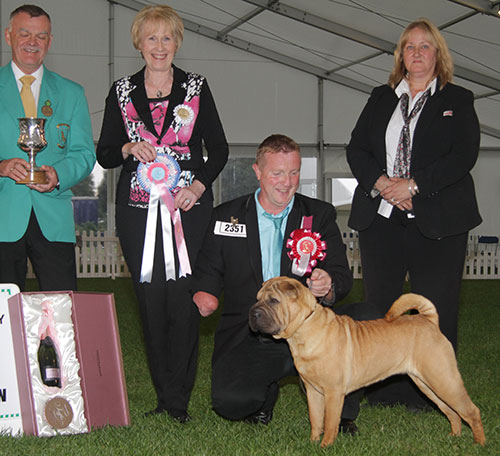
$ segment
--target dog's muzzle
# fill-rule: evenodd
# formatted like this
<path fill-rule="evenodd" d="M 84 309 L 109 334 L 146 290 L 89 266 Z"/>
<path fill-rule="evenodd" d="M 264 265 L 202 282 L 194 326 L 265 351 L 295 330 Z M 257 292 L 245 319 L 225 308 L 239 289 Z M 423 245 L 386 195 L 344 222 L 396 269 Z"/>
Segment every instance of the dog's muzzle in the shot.
<path fill-rule="evenodd" d="M 273 314 L 268 307 L 258 302 L 252 306 L 249 311 L 249 325 L 252 331 L 271 335 L 279 333 L 279 327 L 273 316 Z"/>

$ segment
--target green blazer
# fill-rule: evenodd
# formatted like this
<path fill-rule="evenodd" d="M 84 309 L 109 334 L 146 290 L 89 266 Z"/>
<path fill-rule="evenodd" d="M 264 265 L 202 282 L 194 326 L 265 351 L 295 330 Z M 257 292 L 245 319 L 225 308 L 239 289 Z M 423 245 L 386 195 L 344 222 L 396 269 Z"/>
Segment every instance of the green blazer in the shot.
<path fill-rule="evenodd" d="M 38 117 L 46 119 L 45 134 L 48 146 L 36 155 L 37 166 L 49 165 L 55 168 L 59 177 L 60 187 L 51 192 L 41 193 L 6 177 L 0 177 L 0 242 L 13 242 L 19 240 L 26 231 L 32 209 L 44 235 L 50 241 L 75 242 L 75 232 L 71 188 L 91 173 L 95 163 L 95 153 L 89 111 L 83 87 L 78 84 L 44 68 L 43 77 L 38 104 Z M 28 156 L 16 145 L 19 134 L 18 118 L 24 117 L 24 110 L 10 62 L 0 69 L 0 160 L 18 157 L 28 160 Z"/>

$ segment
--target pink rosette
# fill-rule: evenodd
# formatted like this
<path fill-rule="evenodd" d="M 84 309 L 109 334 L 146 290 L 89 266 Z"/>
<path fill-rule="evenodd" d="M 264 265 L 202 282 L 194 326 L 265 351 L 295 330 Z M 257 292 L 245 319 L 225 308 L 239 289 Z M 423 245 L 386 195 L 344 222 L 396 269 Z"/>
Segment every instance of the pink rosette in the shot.
<path fill-rule="evenodd" d="M 310 274 L 318 261 L 322 261 L 326 256 L 326 242 L 322 241 L 320 233 L 313 232 L 308 229 L 301 228 L 293 231 L 290 236 L 290 239 L 287 240 L 286 247 L 290 249 L 288 253 L 289 258 L 292 260 L 292 271 L 295 275 L 302 276 L 306 274 Z"/>

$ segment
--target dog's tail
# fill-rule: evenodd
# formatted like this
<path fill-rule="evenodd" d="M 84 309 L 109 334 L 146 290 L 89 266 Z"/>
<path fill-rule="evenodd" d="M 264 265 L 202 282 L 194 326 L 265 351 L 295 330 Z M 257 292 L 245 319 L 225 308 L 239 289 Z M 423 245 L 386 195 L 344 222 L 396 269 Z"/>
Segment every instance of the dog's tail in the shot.
<path fill-rule="evenodd" d="M 413 309 L 417 310 L 419 314 L 425 317 L 436 325 L 439 326 L 439 318 L 435 307 L 431 301 L 424 297 L 417 294 L 409 293 L 403 295 L 395 301 L 384 317 L 385 320 L 389 322 L 394 320 L 406 312 Z"/>

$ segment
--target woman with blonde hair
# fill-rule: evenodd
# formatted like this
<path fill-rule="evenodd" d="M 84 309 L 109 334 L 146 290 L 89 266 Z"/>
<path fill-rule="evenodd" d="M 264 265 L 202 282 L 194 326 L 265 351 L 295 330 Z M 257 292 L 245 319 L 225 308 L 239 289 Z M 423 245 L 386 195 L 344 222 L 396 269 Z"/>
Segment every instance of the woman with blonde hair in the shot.
<path fill-rule="evenodd" d="M 439 314 L 440 328 L 456 349 L 459 296 L 464 264 L 468 231 L 481 223 L 471 171 L 478 157 L 480 133 L 478 120 L 474 109 L 472 92 L 452 83 L 453 64 L 446 42 L 437 28 L 428 19 L 420 19 L 406 26 L 395 51 L 394 64 L 388 84 L 374 89 L 354 128 L 347 150 L 347 158 L 357 183 L 348 226 L 359 231 L 365 300 L 378 308 L 382 317 L 402 291 L 405 280 L 409 276 L 411 291 L 425 296 L 434 303 Z M 377 388 L 368 395 L 370 403 L 394 404 L 401 403 L 413 411 L 425 408 L 427 403 L 410 380 L 391 378 L 385 386 Z"/>
<path fill-rule="evenodd" d="M 131 27 L 132 40 L 146 64 L 138 73 L 120 79 L 113 84 L 107 98 L 100 139 L 97 148 L 97 159 L 104 168 L 122 167 L 116 193 L 116 226 L 124 256 L 131 274 L 139 306 L 150 370 L 157 397 L 157 405 L 147 416 L 167 412 L 177 422 L 189 421 L 188 404 L 195 377 L 198 345 L 199 314 L 191 298 L 191 273 L 211 215 L 213 204 L 211 185 L 227 161 L 228 147 L 216 107 L 206 80 L 203 76 L 182 71 L 172 63 L 183 39 L 184 28 L 181 18 L 173 9 L 165 5 L 144 7 L 136 16 Z M 207 152 L 207 161 L 203 156 L 203 144 Z"/>

